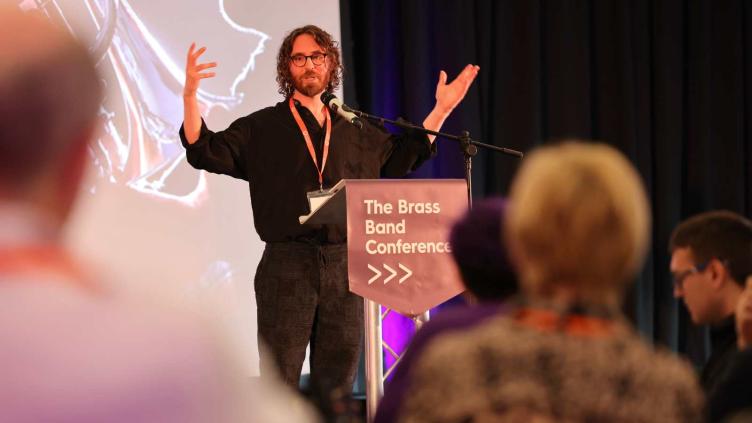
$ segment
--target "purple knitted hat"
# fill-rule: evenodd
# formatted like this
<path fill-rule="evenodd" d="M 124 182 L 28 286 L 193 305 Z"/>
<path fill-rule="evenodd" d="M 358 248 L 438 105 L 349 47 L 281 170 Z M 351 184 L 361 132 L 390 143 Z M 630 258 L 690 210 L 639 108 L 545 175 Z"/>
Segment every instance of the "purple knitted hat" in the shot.
<path fill-rule="evenodd" d="M 470 210 L 454 224 L 451 230 L 449 239 L 452 249 L 453 256 L 460 270 L 464 283 L 468 290 L 481 300 L 488 301 L 494 301 L 503 300 L 517 292 L 517 278 L 507 256 L 507 251 L 503 244 L 502 229 L 502 224 L 505 214 L 507 203 L 503 198 L 496 197 L 476 201 L 472 210 Z"/>

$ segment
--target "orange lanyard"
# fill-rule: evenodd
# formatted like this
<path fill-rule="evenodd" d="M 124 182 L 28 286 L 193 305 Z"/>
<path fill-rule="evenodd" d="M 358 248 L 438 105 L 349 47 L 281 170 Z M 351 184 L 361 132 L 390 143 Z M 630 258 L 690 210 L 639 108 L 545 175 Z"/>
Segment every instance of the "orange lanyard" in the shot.
<path fill-rule="evenodd" d="M 545 332 L 562 331 L 572 335 L 591 337 L 602 337 L 607 336 L 613 333 L 616 327 L 615 323 L 611 320 L 579 315 L 562 315 L 553 311 L 527 308 L 523 308 L 518 310 L 513 314 L 516 321 L 522 324 Z"/>
<path fill-rule="evenodd" d="M 35 246 L 15 247 L 4 249 L 0 246 L 0 274 L 7 274 L 23 276 L 56 274 L 66 281 L 79 288 L 94 292 L 100 290 L 86 278 L 81 270 L 71 258 L 58 247 L 54 246 L 39 245 Z"/>
<path fill-rule="evenodd" d="M 326 129 L 322 159 L 322 165 L 319 167 L 315 150 L 309 133 L 300 115 L 295 106 L 292 96 L 289 101 L 289 106 L 295 120 L 304 137 L 309 153 L 313 161 L 317 171 L 319 179 L 319 189 L 323 191 L 323 172 L 327 162 L 331 131 L 331 120 L 329 112 L 327 108 L 324 108 L 324 111 L 326 119 Z"/>

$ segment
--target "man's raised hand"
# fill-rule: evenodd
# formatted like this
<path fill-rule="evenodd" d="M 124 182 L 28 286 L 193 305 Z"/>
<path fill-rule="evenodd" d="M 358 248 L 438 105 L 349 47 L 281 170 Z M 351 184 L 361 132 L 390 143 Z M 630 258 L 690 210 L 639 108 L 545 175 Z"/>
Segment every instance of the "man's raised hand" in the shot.
<path fill-rule="evenodd" d="M 439 131 L 444 122 L 452 111 L 462 100 L 465 96 L 470 86 L 476 77 L 479 71 L 479 66 L 468 64 L 451 83 L 447 84 L 447 74 L 443 70 L 440 72 L 439 79 L 436 90 L 436 103 L 434 108 L 424 120 L 423 125 L 428 130 Z M 430 142 L 434 142 L 435 136 L 429 134 L 428 138 Z"/>
<path fill-rule="evenodd" d="M 210 78 L 215 76 L 215 72 L 203 72 L 207 69 L 217 67 L 217 62 L 201 63 L 197 63 L 200 56 L 206 51 L 206 47 L 202 47 L 196 50 L 196 45 L 194 41 L 191 45 L 188 51 L 186 63 L 186 75 L 183 96 L 194 96 L 199 88 L 200 80 L 206 78 Z"/>
<path fill-rule="evenodd" d="M 465 96 L 470 86 L 478 74 L 479 70 L 478 66 L 468 64 L 451 83 L 447 84 L 447 74 L 443 70 L 440 72 L 439 79 L 436 90 L 436 96 L 437 106 L 442 111 L 449 114 L 462 100 Z"/>

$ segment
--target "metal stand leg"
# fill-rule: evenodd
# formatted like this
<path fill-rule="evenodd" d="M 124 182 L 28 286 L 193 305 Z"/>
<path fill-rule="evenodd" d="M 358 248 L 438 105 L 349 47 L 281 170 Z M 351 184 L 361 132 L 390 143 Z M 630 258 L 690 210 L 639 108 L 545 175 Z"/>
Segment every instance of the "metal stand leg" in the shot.
<path fill-rule="evenodd" d="M 416 332 L 418 330 L 426 323 L 430 320 L 430 311 L 427 311 L 422 314 L 414 316 L 412 320 L 414 324 Z"/>
<path fill-rule="evenodd" d="M 373 422 L 378 404 L 383 396 L 385 378 L 383 360 L 384 346 L 392 355 L 397 360 L 388 371 L 387 376 L 395 369 L 402 357 L 398 354 L 387 344 L 383 343 L 382 332 L 382 319 L 392 310 L 387 310 L 382 316 L 381 305 L 368 299 L 364 299 L 365 340 L 366 380 L 366 415 L 368 423 Z M 413 317 L 413 321 L 417 330 L 429 320 L 430 314 L 428 310 L 424 313 Z"/>
<path fill-rule="evenodd" d="M 380 304 L 364 298 L 364 316 L 366 332 L 365 342 L 366 376 L 366 406 L 367 420 L 369 423 L 373 421 L 378 403 L 383 396 L 384 387 L 383 380 L 382 332 Z"/>

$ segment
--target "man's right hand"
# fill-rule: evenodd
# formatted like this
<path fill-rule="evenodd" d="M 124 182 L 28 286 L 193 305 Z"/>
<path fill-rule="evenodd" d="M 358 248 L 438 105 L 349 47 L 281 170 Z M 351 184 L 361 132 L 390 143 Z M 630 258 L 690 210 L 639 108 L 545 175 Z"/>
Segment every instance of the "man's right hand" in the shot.
<path fill-rule="evenodd" d="M 215 76 L 215 72 L 202 72 L 207 69 L 217 67 L 217 62 L 201 63 L 197 63 L 200 56 L 206 51 L 206 47 L 202 47 L 196 50 L 196 44 L 192 43 L 188 51 L 186 65 L 186 75 L 183 96 L 194 96 L 199 88 L 200 80 L 206 78 L 210 78 Z"/>
<path fill-rule="evenodd" d="M 183 95 L 184 111 L 184 122 L 183 126 L 186 139 L 189 144 L 193 144 L 198 140 L 200 132 L 202 119 L 200 113 L 197 100 L 196 95 L 201 79 L 215 77 L 215 72 L 203 72 L 207 69 L 212 68 L 217 66 L 216 62 L 204 63 L 198 64 L 197 61 L 202 54 L 206 51 L 206 47 L 201 47 L 197 51 L 195 43 L 192 43 L 188 52 L 186 64 L 186 75 Z"/>

